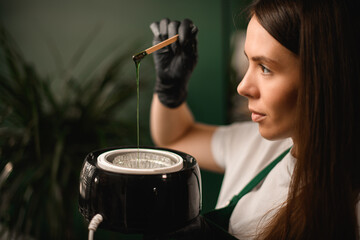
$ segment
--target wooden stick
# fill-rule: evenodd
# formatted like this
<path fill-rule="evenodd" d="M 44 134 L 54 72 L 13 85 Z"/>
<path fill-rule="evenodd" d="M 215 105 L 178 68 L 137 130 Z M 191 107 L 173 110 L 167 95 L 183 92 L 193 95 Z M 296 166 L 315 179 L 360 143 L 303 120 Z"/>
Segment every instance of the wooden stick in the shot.
<path fill-rule="evenodd" d="M 177 40 L 179 35 L 178 34 L 176 35 L 172 36 L 174 37 L 168 38 L 168 39 L 161 42 L 145 50 L 146 53 L 149 54 L 153 53 L 153 52 L 158 50 L 176 41 Z"/>

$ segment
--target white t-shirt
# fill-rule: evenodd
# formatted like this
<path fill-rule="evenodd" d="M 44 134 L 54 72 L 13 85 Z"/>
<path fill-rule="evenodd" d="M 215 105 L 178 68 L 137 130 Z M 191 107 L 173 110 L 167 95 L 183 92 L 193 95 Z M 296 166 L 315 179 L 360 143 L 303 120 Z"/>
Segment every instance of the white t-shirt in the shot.
<path fill-rule="evenodd" d="M 233 196 L 238 194 L 261 170 L 287 149 L 292 146 L 293 142 L 290 138 L 274 141 L 270 141 L 263 138 L 260 134 L 258 128 L 258 124 L 251 122 L 234 123 L 228 126 L 219 127 L 214 134 L 212 141 L 212 152 L 218 165 L 226 169 L 216 208 L 220 208 L 226 206 Z M 229 228 L 229 232 L 236 237 L 240 239 L 252 239 L 273 215 L 274 212 L 286 201 L 291 177 L 296 159 L 289 152 L 272 170 L 264 180 L 254 189 L 243 197 L 236 206 L 230 219 Z M 360 215 L 360 208 L 358 202 L 357 209 L 358 223 Z"/>

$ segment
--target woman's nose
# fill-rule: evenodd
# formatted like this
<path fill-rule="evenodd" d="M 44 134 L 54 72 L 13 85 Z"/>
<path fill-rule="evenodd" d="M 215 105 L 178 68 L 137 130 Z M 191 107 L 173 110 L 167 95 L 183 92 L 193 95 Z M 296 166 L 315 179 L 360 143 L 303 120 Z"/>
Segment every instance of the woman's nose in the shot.
<path fill-rule="evenodd" d="M 237 88 L 237 93 L 247 98 L 257 98 L 260 96 L 259 91 L 256 85 L 256 81 L 253 76 L 249 70 L 247 72 L 239 84 Z"/>

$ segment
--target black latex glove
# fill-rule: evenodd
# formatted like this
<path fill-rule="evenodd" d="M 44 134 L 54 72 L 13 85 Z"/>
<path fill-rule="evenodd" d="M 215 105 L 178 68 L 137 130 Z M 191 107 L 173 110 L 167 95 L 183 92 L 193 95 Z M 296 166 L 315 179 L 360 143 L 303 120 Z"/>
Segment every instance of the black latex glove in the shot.
<path fill-rule="evenodd" d="M 182 104 L 186 100 L 187 94 L 187 87 L 190 76 L 194 69 L 198 59 L 197 48 L 197 40 L 196 38 L 198 30 L 191 20 L 186 19 L 181 22 L 177 21 L 171 21 L 168 19 L 163 19 L 159 22 L 155 22 L 150 25 L 150 27 L 154 35 L 153 42 L 154 45 L 171 37 L 179 33 L 179 40 L 153 53 L 156 72 L 156 78 L 155 91 L 158 95 L 160 102 L 170 108 L 175 108 Z"/>

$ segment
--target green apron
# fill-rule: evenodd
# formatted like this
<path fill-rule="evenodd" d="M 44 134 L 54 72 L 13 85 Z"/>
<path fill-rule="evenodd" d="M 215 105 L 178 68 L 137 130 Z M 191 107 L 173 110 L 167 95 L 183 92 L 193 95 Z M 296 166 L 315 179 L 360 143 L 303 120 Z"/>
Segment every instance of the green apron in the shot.
<path fill-rule="evenodd" d="M 261 182 L 268 174 L 285 156 L 289 152 L 291 148 L 289 148 L 282 153 L 259 173 L 242 189 L 238 195 L 235 195 L 227 206 L 222 208 L 213 210 L 202 215 L 211 229 L 211 239 L 221 239 L 225 240 L 229 239 L 238 239 L 228 233 L 228 230 L 230 217 L 236 205 L 241 198 L 249 192 Z"/>
<path fill-rule="evenodd" d="M 148 236 L 143 240 L 213 240 L 234 240 L 238 238 L 236 238 L 228 232 L 229 223 L 230 217 L 236 205 L 241 198 L 259 184 L 268 174 L 284 157 L 290 150 L 291 148 L 286 150 L 268 165 L 245 186 L 239 194 L 234 196 L 230 202 L 226 207 L 220 209 L 216 209 L 206 213 L 200 215 L 189 224 L 183 228 L 169 234 L 166 234 L 162 236 Z"/>

